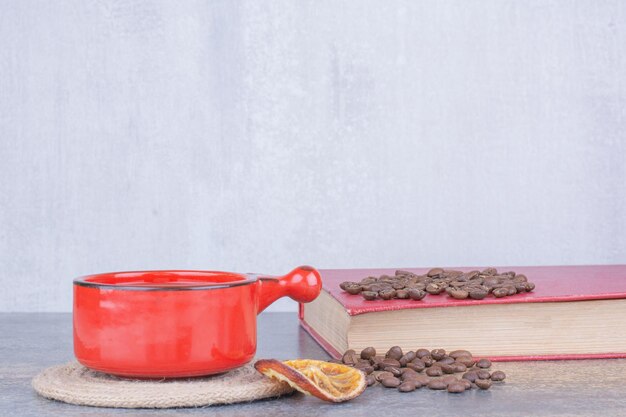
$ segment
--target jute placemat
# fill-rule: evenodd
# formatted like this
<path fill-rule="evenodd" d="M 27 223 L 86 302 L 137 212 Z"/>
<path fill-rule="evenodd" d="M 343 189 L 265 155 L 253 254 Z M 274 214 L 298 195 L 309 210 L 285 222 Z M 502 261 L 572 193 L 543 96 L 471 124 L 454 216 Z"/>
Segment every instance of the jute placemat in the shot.
<path fill-rule="evenodd" d="M 64 365 L 58 365 L 46 369 L 33 379 L 32 385 L 36 392 L 44 397 L 72 404 L 102 407 L 133 408 L 156 408 L 197 407 L 250 401 L 284 395 L 294 391 L 286 384 L 273 381 L 258 373 L 251 364 L 224 374 L 209 377 L 169 380 L 137 380 L 125 379 L 89 370 L 75 361 Z"/>

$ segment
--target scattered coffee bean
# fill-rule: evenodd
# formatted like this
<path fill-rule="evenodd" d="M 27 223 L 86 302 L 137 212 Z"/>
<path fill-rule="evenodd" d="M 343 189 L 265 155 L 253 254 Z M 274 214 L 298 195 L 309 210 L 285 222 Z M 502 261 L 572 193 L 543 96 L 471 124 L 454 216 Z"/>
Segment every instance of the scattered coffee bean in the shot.
<path fill-rule="evenodd" d="M 476 300 L 480 300 L 485 298 L 488 294 L 488 292 L 486 290 L 482 289 L 474 289 L 469 292 L 469 297 Z"/>
<path fill-rule="evenodd" d="M 403 353 L 401 346 L 394 346 L 386 352 L 385 357 L 376 355 L 376 349 L 372 347 L 367 347 L 358 354 L 352 349 L 347 350 L 342 356 L 342 360 L 329 360 L 335 363 L 342 363 L 360 370 L 365 374 L 367 386 L 375 385 L 378 380 L 384 387 L 397 388 L 401 392 L 410 392 L 423 386 L 438 390 L 447 390 L 452 393 L 459 393 L 472 388 L 489 389 L 492 383 L 502 381 L 507 377 L 503 371 L 490 372 L 491 362 L 485 358 L 476 361 L 470 352 L 465 350 L 456 350 L 448 353 L 443 349 L 436 349 L 429 351 L 423 348 Z M 458 373 L 463 375 L 461 379 L 454 375 Z M 457 278 L 464 280 L 464 275 Z"/>
<path fill-rule="evenodd" d="M 404 289 L 400 289 L 396 291 L 396 298 L 399 299 L 407 299 L 409 298 L 409 294 L 408 290 Z"/>
<path fill-rule="evenodd" d="M 436 362 L 442 365 L 445 364 L 450 365 L 456 362 L 455 361 L 453 358 L 452 358 L 448 356 L 445 356 Z"/>
<path fill-rule="evenodd" d="M 452 375 L 446 375 L 441 378 L 441 379 L 444 383 L 448 384 L 453 383 L 458 381 L 458 379 Z"/>
<path fill-rule="evenodd" d="M 398 346 L 392 346 L 388 351 L 385 356 L 387 358 L 398 360 L 403 357 L 403 352 L 401 348 Z"/>
<path fill-rule="evenodd" d="M 412 288 L 408 290 L 408 294 L 411 299 L 414 300 L 420 300 L 424 298 L 426 294 L 424 291 L 416 288 Z"/>
<path fill-rule="evenodd" d="M 491 387 L 492 383 L 490 380 L 486 379 L 478 379 L 474 382 L 480 389 L 485 390 L 489 389 Z"/>
<path fill-rule="evenodd" d="M 444 390 L 447 388 L 447 384 L 441 380 L 433 379 L 433 380 L 429 382 L 427 386 L 428 386 L 429 389 L 438 390 Z"/>
<path fill-rule="evenodd" d="M 461 289 L 453 289 L 451 290 L 450 290 L 449 294 L 452 298 L 459 299 L 467 299 L 469 295 L 468 291 Z"/>
<path fill-rule="evenodd" d="M 459 358 L 460 357 L 470 357 L 472 356 L 470 352 L 466 350 L 455 350 L 451 352 L 450 351 L 449 356 L 455 359 Z"/>
<path fill-rule="evenodd" d="M 377 292 L 371 291 L 363 291 L 362 293 L 361 291 L 361 295 L 365 300 L 369 301 L 376 300 L 377 296 Z"/>
<path fill-rule="evenodd" d="M 462 379 L 468 380 L 470 382 L 475 382 L 476 379 L 478 379 L 477 372 L 473 371 L 468 371 L 470 372 L 466 372 L 462 377 Z"/>
<path fill-rule="evenodd" d="M 349 294 L 355 295 L 359 294 L 366 300 L 370 301 L 377 300 L 403 299 L 422 300 L 427 294 L 438 295 L 445 291 L 449 296 L 455 299 L 483 299 L 491 293 L 497 298 L 533 291 L 535 287 L 534 283 L 529 282 L 524 274 L 516 274 L 513 270 L 499 274 L 495 268 L 486 268 L 481 272 L 476 270 L 468 272 L 438 268 L 432 268 L 427 274 L 421 275 L 399 270 L 392 276 L 386 275 L 365 277 L 358 282 L 346 281 L 339 284 L 340 288 Z"/>
<path fill-rule="evenodd" d="M 426 368 L 424 362 L 418 359 L 415 359 L 406 365 L 408 369 L 409 368 L 415 371 L 416 372 L 422 372 Z"/>
<path fill-rule="evenodd" d="M 430 356 L 430 351 L 427 349 L 421 348 L 417 350 L 416 353 L 417 358 L 421 358 L 426 356 Z"/>
<path fill-rule="evenodd" d="M 478 379 L 488 379 L 491 377 L 491 373 L 487 370 L 486 369 L 482 369 L 477 372 Z"/>
<path fill-rule="evenodd" d="M 444 374 L 453 374 L 455 371 L 455 366 L 453 365 L 448 364 L 444 364 L 440 367 Z M 429 368 L 432 369 L 434 368 Z"/>
<path fill-rule="evenodd" d="M 386 358 L 382 360 L 381 365 L 381 366 L 385 367 L 390 366 L 397 367 L 401 367 L 401 365 L 399 361 L 395 359 L 387 358 Z"/>
<path fill-rule="evenodd" d="M 389 300 L 394 298 L 396 294 L 396 290 L 392 289 L 386 289 L 379 291 L 378 295 L 381 299 L 385 300 Z"/>
<path fill-rule="evenodd" d="M 411 351 L 409 351 L 400 358 L 399 361 L 402 366 L 405 366 L 410 362 L 416 358 L 416 356 L 415 352 Z"/>
<path fill-rule="evenodd" d="M 490 379 L 493 381 L 503 381 L 506 377 L 505 373 L 502 371 L 493 371 L 495 372 L 491 373 Z"/>
<path fill-rule="evenodd" d="M 453 363 L 455 364 L 449 365 L 452 366 L 454 368 L 454 372 L 457 373 L 462 373 L 466 371 L 467 370 L 467 366 L 462 363 L 458 362 Z"/>
<path fill-rule="evenodd" d="M 456 358 L 456 362 L 465 365 L 467 368 L 471 367 L 475 364 L 475 360 L 470 356 L 462 356 Z"/>
<path fill-rule="evenodd" d="M 505 288 L 497 288 L 493 289 L 492 293 L 496 298 L 500 298 L 508 296 L 508 290 Z"/>
<path fill-rule="evenodd" d="M 432 357 L 428 356 L 424 356 L 426 357 L 422 357 L 421 360 L 424 364 L 427 368 L 428 367 L 432 366 L 435 361 Z"/>
<path fill-rule="evenodd" d="M 443 349 L 435 349 L 431 351 L 430 354 L 432 358 L 438 361 L 446 356 L 446 351 Z"/>
<path fill-rule="evenodd" d="M 461 393 L 465 391 L 465 389 L 466 391 L 465 384 L 459 381 L 460 382 L 454 382 L 448 385 L 447 387 L 447 391 L 451 393 Z"/>
<path fill-rule="evenodd" d="M 488 359 L 484 358 L 482 359 L 481 359 L 476 362 L 476 366 L 479 368 L 487 368 L 491 367 L 491 361 Z"/>
<path fill-rule="evenodd" d="M 393 376 L 398 377 L 403 374 L 402 373 L 401 368 L 392 366 L 388 366 L 384 368 L 384 372 L 385 371 L 392 373 Z"/>
<path fill-rule="evenodd" d="M 351 349 L 347 351 L 346 351 L 342 357 L 342 362 L 347 365 L 355 365 L 359 359 L 355 351 Z"/>
<path fill-rule="evenodd" d="M 391 376 L 389 376 L 384 378 L 380 381 L 383 386 L 390 388 L 394 388 L 398 387 L 401 383 L 401 382 L 398 378 Z"/>
<path fill-rule="evenodd" d="M 366 348 L 362 350 L 360 355 L 362 359 L 366 359 L 368 360 L 376 356 L 376 352 L 375 348 L 371 347 L 366 347 Z"/>
<path fill-rule="evenodd" d="M 415 390 L 417 388 L 417 384 L 413 381 L 404 381 L 398 386 L 398 390 L 401 392 L 411 392 Z"/>
<path fill-rule="evenodd" d="M 393 377 L 393 375 L 391 372 L 384 371 L 380 372 L 375 376 L 378 382 L 382 381 L 382 379 L 389 377 Z"/>
<path fill-rule="evenodd" d="M 440 268 L 432 268 L 432 269 L 428 271 L 427 275 L 430 277 L 436 276 L 442 274 L 444 271 L 444 269 Z"/>

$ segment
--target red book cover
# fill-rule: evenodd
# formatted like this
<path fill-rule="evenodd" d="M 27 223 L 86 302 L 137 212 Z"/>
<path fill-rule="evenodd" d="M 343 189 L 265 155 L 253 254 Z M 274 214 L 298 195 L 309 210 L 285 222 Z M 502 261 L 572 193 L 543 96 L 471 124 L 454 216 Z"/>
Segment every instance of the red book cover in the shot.
<path fill-rule="evenodd" d="M 514 271 L 518 274 L 525 274 L 529 281 L 535 283 L 536 287 L 534 291 L 501 298 L 488 297 L 482 300 L 465 299 L 461 300 L 453 299 L 444 293 L 436 296 L 427 295 L 424 299 L 419 301 L 398 299 L 367 301 L 357 295 L 350 295 L 339 288 L 340 283 L 346 281 L 359 281 L 367 276 L 394 275 L 396 269 L 400 269 L 424 275 L 430 268 L 364 269 L 339 269 L 321 270 L 323 290 L 327 292 L 341 304 L 349 315 L 356 315 L 380 311 L 436 307 L 451 308 L 471 305 L 554 302 L 563 302 L 608 299 L 626 299 L 626 265 L 604 265 L 602 266 L 553 266 L 497 267 L 498 271 Z M 493 357 L 494 360 L 539 360 L 605 358 L 626 357 L 626 351 L 617 353 L 577 355 L 524 356 L 520 357 Z M 340 353 L 336 351 L 303 320 L 303 306 L 300 305 L 300 322 L 304 329 L 326 350 L 334 357 L 339 357 Z M 465 272 L 484 269 L 484 267 L 457 267 L 448 269 L 460 270 Z"/>

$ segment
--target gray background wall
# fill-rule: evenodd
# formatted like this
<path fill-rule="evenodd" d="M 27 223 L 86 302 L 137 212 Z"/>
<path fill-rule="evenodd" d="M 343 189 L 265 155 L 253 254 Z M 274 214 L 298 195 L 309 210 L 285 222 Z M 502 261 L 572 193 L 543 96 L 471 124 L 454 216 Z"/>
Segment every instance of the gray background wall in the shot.
<path fill-rule="evenodd" d="M 303 262 L 320 267 L 359 267 L 626 263 L 626 1 L 435 0 L 431 1 L 43 1 L 3 0 L 0 7 L 0 311 L 58 311 L 71 309 L 71 278 L 86 273 L 127 269 L 195 268 L 282 273 Z M 296 305 L 285 300 L 273 308 L 293 310 Z"/>

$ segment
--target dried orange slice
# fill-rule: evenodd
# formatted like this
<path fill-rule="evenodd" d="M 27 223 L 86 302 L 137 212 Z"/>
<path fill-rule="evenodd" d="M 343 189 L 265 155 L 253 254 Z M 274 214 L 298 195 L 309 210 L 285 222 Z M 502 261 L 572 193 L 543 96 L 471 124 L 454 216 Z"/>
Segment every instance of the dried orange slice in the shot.
<path fill-rule="evenodd" d="M 359 370 L 345 365 L 316 360 L 292 360 L 283 362 L 273 359 L 263 359 L 255 362 L 255 368 L 264 375 L 287 383 L 295 389 L 305 394 L 314 396 L 329 402 L 343 402 L 359 396 L 366 389 L 366 381 L 365 374 Z"/>

